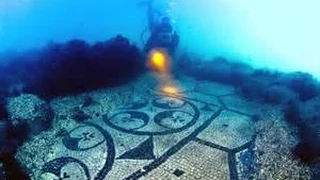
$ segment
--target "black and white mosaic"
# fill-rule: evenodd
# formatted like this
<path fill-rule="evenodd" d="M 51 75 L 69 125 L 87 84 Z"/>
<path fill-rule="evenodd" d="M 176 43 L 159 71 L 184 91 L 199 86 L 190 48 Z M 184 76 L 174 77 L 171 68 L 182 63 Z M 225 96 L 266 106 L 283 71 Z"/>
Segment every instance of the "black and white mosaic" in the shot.
<path fill-rule="evenodd" d="M 229 109 L 228 102 L 224 102 L 234 96 L 233 91 L 228 88 L 220 89 L 217 93 L 213 92 L 205 93 L 205 89 L 200 90 L 194 89 L 179 95 L 166 95 L 159 92 L 155 94 L 153 98 L 134 100 L 128 104 L 124 104 L 110 114 L 106 114 L 89 122 L 81 124 L 69 130 L 67 135 L 57 137 L 61 139 L 55 146 L 63 152 L 58 151 L 44 163 L 41 169 L 40 179 L 63 180 L 77 179 L 82 180 L 97 179 L 108 179 L 112 180 L 125 179 L 131 180 L 140 179 L 167 179 L 200 177 L 201 173 L 214 173 L 205 177 L 215 177 L 215 173 L 225 173 L 216 176 L 232 180 L 244 179 L 254 172 L 254 168 L 250 166 L 254 156 L 251 150 L 253 148 L 254 136 L 251 119 L 251 114 L 242 111 L 243 107 L 238 112 L 234 105 Z M 216 160 L 221 166 L 214 167 L 218 171 L 206 171 L 204 166 Z M 196 151 L 211 154 L 207 157 L 203 154 L 192 162 L 193 153 L 198 154 L 191 149 L 196 146 Z M 190 170 L 193 166 L 198 168 L 196 173 Z M 126 141 L 122 138 L 131 138 Z"/>
<path fill-rule="evenodd" d="M 71 153 L 74 157 L 69 156 L 65 156 L 57 157 L 43 165 L 42 170 L 41 179 L 79 179 L 104 179 L 107 173 L 111 170 L 115 157 L 115 148 L 112 137 L 106 130 L 99 126 L 95 124 L 91 123 L 87 123 L 73 129 L 66 135 L 62 139 L 62 143 L 66 149 L 72 152 L 84 152 L 98 148 L 100 146 L 105 146 L 100 148 L 104 149 L 105 156 L 100 158 L 100 164 L 102 161 L 102 168 L 98 170 L 96 174 L 93 173 L 92 168 L 85 163 L 83 159 L 77 158 L 82 156 L 76 153 Z M 91 151 L 88 155 L 93 153 Z M 93 161 L 88 163 L 94 163 Z"/>
<path fill-rule="evenodd" d="M 105 139 L 102 133 L 97 130 L 93 127 L 87 126 L 80 126 L 70 131 L 68 135 L 64 137 L 62 141 L 65 147 L 70 150 L 77 151 L 84 151 L 93 148 L 97 147 L 105 141 Z"/>
<path fill-rule="evenodd" d="M 121 110 L 110 117 L 104 115 L 104 120 L 106 124 L 115 129 L 123 132 L 138 135 L 165 135 L 182 131 L 194 125 L 199 118 L 200 114 L 199 110 L 195 105 L 188 101 L 183 99 L 176 98 L 176 97 L 163 96 L 155 98 L 148 106 L 141 107 L 138 110 L 135 105 L 134 110 L 127 110 L 123 111 L 123 107 L 119 109 Z M 126 107 L 132 107 L 130 104 Z M 145 103 L 146 106 L 149 103 Z"/>
<path fill-rule="evenodd" d="M 77 179 L 85 179 L 89 180 L 91 179 L 88 168 L 83 162 L 77 159 L 70 157 L 60 157 L 62 158 L 57 158 L 49 162 L 43 166 L 42 171 L 43 173 L 41 178 L 46 179 L 58 179 L 56 180 L 72 179 L 76 180 Z"/>

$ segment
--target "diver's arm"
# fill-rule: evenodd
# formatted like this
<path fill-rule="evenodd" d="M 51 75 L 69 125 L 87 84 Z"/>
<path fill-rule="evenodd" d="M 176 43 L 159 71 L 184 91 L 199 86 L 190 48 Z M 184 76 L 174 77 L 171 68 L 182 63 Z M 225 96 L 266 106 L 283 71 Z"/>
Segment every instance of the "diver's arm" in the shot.
<path fill-rule="evenodd" d="M 147 4 L 147 10 L 148 26 L 150 31 L 152 32 L 154 28 L 155 22 L 154 23 L 155 16 L 154 18 L 155 14 L 154 9 L 153 10 L 152 4 L 153 0 L 148 0 L 146 6 Z"/>
<path fill-rule="evenodd" d="M 152 5 L 149 5 L 147 10 L 148 24 L 149 29 L 152 33 L 153 30 L 154 24 L 154 14 L 152 8 L 153 7 L 149 7 Z"/>
<path fill-rule="evenodd" d="M 154 19 L 155 19 L 154 15 L 155 17 L 153 6 L 152 8 L 153 0 L 144 0 L 138 3 L 139 6 L 146 6 L 147 10 L 147 15 L 148 27 L 151 32 L 155 24 Z"/>

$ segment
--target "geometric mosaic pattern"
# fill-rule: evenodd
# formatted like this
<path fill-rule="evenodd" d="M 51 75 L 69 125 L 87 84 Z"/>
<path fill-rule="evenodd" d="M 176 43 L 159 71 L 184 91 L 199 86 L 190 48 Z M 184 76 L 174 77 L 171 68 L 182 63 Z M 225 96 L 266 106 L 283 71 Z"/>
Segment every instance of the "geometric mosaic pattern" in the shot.
<path fill-rule="evenodd" d="M 82 123 L 68 130 L 66 134 L 60 137 L 53 146 L 51 152 L 48 156 L 48 160 L 42 166 L 38 177 L 32 177 L 36 179 L 69 180 L 73 179 L 82 180 L 93 179 L 97 180 L 108 179 L 115 180 L 122 179 L 126 180 L 145 179 L 209 179 L 227 179 L 232 180 L 249 179 L 254 170 L 252 149 L 254 140 L 254 121 L 252 117 L 257 112 L 249 108 L 254 108 L 253 102 L 246 102 L 234 95 L 233 89 L 212 83 L 202 84 L 188 87 L 184 89 L 177 95 L 168 95 L 157 91 L 152 98 L 138 99 L 118 107 L 116 111 L 111 114 L 105 114 Z M 232 98 L 237 100 L 240 104 L 228 104 Z"/>

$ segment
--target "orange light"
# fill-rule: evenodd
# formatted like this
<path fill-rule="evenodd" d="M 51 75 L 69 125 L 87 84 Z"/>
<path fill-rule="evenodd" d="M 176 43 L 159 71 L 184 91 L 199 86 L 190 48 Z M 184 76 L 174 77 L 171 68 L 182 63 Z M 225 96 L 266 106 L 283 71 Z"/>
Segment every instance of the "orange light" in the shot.
<path fill-rule="evenodd" d="M 158 49 L 154 50 L 152 50 L 149 56 L 149 67 L 153 70 L 160 72 L 168 72 L 168 57 L 165 51 L 160 50 Z"/>
<path fill-rule="evenodd" d="M 165 63 L 165 59 L 164 55 L 160 52 L 155 52 L 152 57 L 152 61 L 155 66 L 159 67 L 163 67 Z"/>
<path fill-rule="evenodd" d="M 154 49 L 149 53 L 148 58 L 147 64 L 150 69 L 159 73 L 155 73 L 157 79 L 160 85 L 159 87 L 158 85 L 159 90 L 168 95 L 177 95 L 179 94 L 179 90 L 173 81 L 170 75 L 170 65 L 171 65 L 170 61 L 170 57 L 165 49 L 157 48 L 158 49 Z"/>
<path fill-rule="evenodd" d="M 162 90 L 164 92 L 168 94 L 177 94 L 178 93 L 178 89 L 176 87 L 168 85 L 167 85 L 163 87 Z"/>

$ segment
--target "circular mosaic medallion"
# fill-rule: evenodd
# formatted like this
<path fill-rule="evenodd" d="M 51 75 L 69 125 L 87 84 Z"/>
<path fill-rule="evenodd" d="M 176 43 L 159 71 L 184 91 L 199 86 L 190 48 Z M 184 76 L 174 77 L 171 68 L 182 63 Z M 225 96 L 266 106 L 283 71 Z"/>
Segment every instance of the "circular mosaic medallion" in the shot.
<path fill-rule="evenodd" d="M 90 177 L 88 168 L 84 163 L 77 159 L 70 157 L 62 157 L 53 160 L 45 164 L 42 169 L 41 179 L 56 180 L 60 179 L 81 180 L 90 180 Z"/>
<path fill-rule="evenodd" d="M 115 150 L 114 143 L 110 134 L 104 129 L 98 125 L 93 123 L 85 123 L 85 125 L 78 126 L 71 130 L 68 134 L 63 137 L 62 142 L 68 151 L 72 151 L 71 156 L 73 157 L 58 157 L 50 161 L 43 165 L 41 173 L 41 179 L 50 179 L 54 180 L 59 179 L 66 179 L 85 180 L 90 179 L 90 173 L 96 180 L 100 179 L 103 180 L 110 170 L 114 162 L 115 156 Z M 83 162 L 92 163 L 97 163 L 95 158 L 91 156 L 98 153 L 102 153 L 107 155 L 103 159 L 99 159 L 99 163 L 101 163 L 102 168 L 93 170 L 91 167 L 91 169 Z M 88 153 L 88 159 L 85 160 L 83 159 L 80 160 L 76 158 L 82 157 L 84 153 Z M 105 148 L 101 148 L 100 146 L 105 146 Z M 99 146 L 100 148 L 96 148 Z"/>
<path fill-rule="evenodd" d="M 105 139 L 102 133 L 100 132 L 95 128 L 91 126 L 79 126 L 71 131 L 68 135 L 64 137 L 62 141 L 65 147 L 71 150 L 78 151 L 86 151 L 86 150 L 94 148 L 101 144 L 105 141 Z"/>
<path fill-rule="evenodd" d="M 104 122 L 111 127 L 120 131 L 132 134 L 141 135 L 162 135 L 179 132 L 190 127 L 195 124 L 198 119 L 200 114 L 198 109 L 195 105 L 188 101 L 174 97 L 163 96 L 155 98 L 151 102 L 153 103 L 147 103 L 148 105 L 143 108 L 138 110 L 126 111 L 120 111 L 109 117 L 104 116 Z"/>

